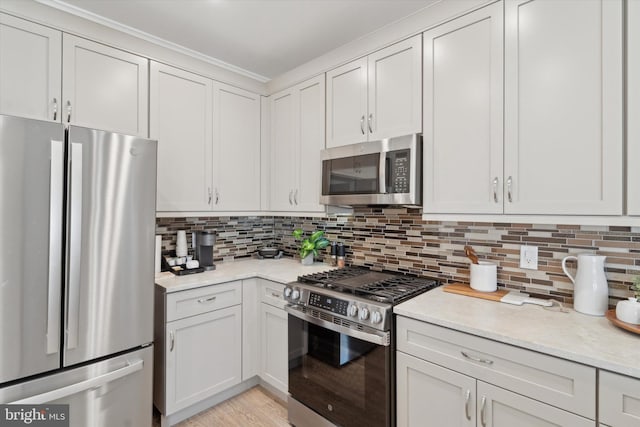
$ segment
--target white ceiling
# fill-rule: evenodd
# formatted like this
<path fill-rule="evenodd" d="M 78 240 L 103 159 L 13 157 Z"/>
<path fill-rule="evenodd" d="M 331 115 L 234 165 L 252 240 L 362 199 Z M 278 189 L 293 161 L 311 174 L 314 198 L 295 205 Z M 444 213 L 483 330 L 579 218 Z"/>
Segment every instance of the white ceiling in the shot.
<path fill-rule="evenodd" d="M 96 21 L 116 27 L 120 24 L 150 35 L 152 39 L 161 39 L 242 69 L 255 78 L 266 81 L 336 48 L 414 13 L 438 0 L 63 0 L 42 1 Z"/>

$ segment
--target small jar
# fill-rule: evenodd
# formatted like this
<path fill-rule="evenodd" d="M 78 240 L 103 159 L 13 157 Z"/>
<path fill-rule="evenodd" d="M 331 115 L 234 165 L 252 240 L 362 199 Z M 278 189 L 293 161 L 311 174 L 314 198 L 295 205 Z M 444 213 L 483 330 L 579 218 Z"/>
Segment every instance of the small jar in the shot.
<path fill-rule="evenodd" d="M 616 317 L 620 320 L 624 322 L 637 325 L 640 324 L 640 302 L 635 298 L 630 297 L 628 300 L 619 301 L 616 306 Z"/>
<path fill-rule="evenodd" d="M 330 253 L 330 265 L 332 266 L 336 266 L 337 264 L 337 244 L 336 242 L 332 242 L 331 244 Z"/>
<path fill-rule="evenodd" d="M 342 269 L 345 265 L 345 260 L 346 252 L 345 247 L 343 243 L 338 243 L 337 250 L 337 267 Z"/>

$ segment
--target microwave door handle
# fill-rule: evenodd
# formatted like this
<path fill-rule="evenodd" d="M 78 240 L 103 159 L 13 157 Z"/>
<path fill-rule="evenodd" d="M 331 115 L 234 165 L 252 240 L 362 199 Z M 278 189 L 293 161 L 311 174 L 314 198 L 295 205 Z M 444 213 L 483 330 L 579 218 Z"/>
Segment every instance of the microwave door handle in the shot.
<path fill-rule="evenodd" d="M 381 152 L 379 160 L 379 194 L 386 194 L 387 182 L 387 177 L 388 173 L 387 169 L 389 165 L 386 152 Z"/>

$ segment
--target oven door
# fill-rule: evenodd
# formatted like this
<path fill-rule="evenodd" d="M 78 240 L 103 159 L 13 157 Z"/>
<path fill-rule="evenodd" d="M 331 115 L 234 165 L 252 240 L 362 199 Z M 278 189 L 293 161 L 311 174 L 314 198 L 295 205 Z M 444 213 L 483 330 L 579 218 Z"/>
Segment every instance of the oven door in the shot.
<path fill-rule="evenodd" d="M 287 307 L 288 314 L 289 354 L 289 392 L 293 398 L 335 424 L 346 427 L 363 427 L 390 426 L 393 418 L 393 393 L 392 348 L 389 342 L 388 333 L 381 333 L 384 337 L 359 331 L 352 331 L 348 328 L 328 321 L 309 316 L 291 307 Z"/>

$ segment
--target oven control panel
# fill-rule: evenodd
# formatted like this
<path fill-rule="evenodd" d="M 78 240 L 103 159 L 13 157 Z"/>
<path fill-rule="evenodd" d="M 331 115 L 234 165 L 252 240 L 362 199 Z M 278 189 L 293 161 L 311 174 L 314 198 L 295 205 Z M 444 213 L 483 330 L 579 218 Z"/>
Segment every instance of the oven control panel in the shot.
<path fill-rule="evenodd" d="M 391 313 L 391 304 L 376 302 L 359 297 L 326 289 L 317 290 L 312 286 L 295 282 L 287 285 L 284 290 L 284 298 L 288 303 L 299 306 L 313 308 L 342 318 L 348 321 L 382 330 L 387 330 L 391 327 L 390 323 Z M 348 299 L 344 299 L 345 295 Z"/>
<path fill-rule="evenodd" d="M 325 295 L 319 294 L 314 292 L 310 292 L 308 301 L 308 305 L 326 310 L 343 316 L 347 316 L 347 312 L 349 305 L 348 301 Z"/>

